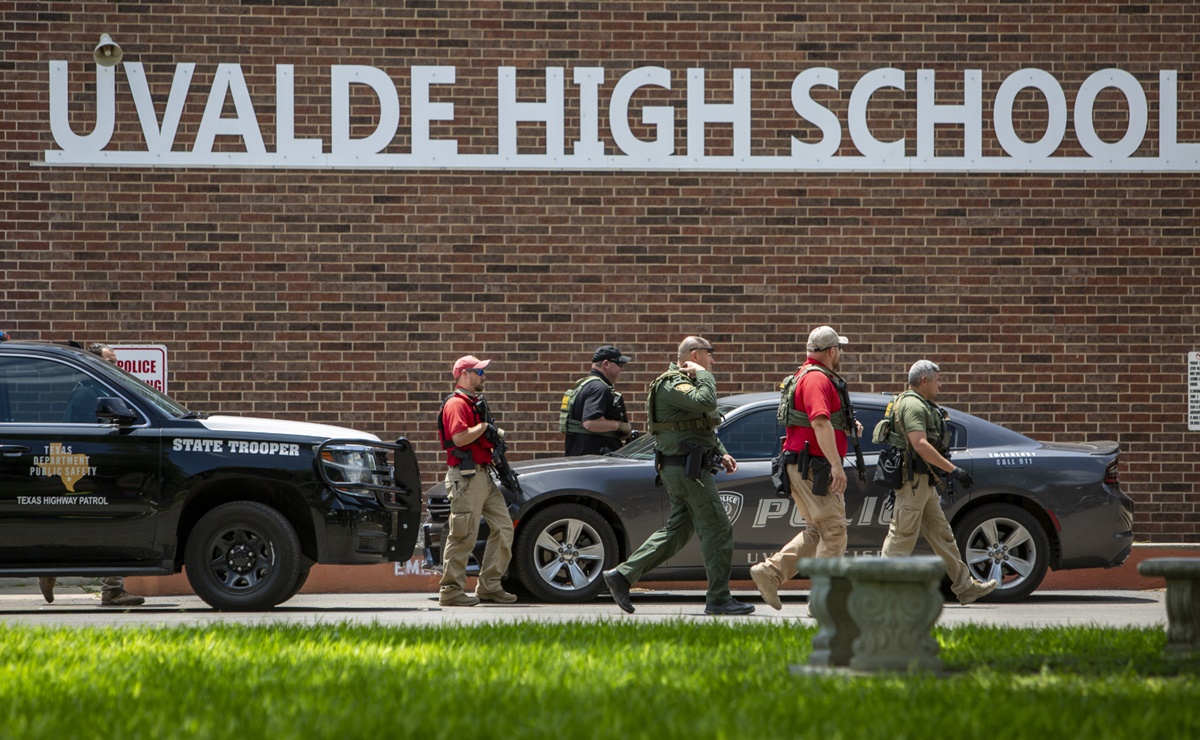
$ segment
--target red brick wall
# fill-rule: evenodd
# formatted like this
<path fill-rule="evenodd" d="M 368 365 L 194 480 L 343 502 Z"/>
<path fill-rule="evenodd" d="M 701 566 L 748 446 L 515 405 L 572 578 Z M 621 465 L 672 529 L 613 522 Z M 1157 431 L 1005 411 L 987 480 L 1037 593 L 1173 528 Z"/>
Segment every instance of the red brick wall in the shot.
<path fill-rule="evenodd" d="M 677 106 L 677 149 L 684 147 L 687 68 L 704 67 L 713 102 L 730 91 L 732 68 L 753 70 L 755 156 L 788 154 L 790 137 L 820 138 L 789 106 L 790 80 L 804 68 L 837 68 L 842 89 L 819 96 L 843 121 L 842 157 L 856 154 L 845 126 L 850 89 L 866 71 L 890 66 L 906 70 L 907 91 L 880 91 L 872 103 L 872 130 L 882 141 L 904 136 L 915 153 L 916 70 L 937 70 L 939 103 L 956 103 L 965 69 L 983 70 L 985 156 L 1001 156 L 989 112 L 1003 78 L 1022 67 L 1044 68 L 1059 80 L 1069 100 L 1092 72 L 1115 66 L 1137 77 L 1151 104 L 1145 151 L 1156 152 L 1158 70 L 1179 71 L 1179 141 L 1200 142 L 1200 19 L 1189 4 L 553 3 L 422 1 L 401 3 L 3 3 L 0 97 L 0 327 L 22 338 L 168 344 L 172 394 L 193 409 L 309 419 L 413 438 L 421 452 L 426 485 L 436 480 L 434 416 L 454 358 L 468 352 L 495 359 L 488 389 L 519 459 L 557 452 L 556 407 L 563 388 L 586 368 L 593 347 L 613 341 L 635 357 L 621 384 L 640 422 L 645 388 L 686 333 L 701 333 L 717 343 L 720 389 L 727 392 L 767 390 L 798 361 L 809 328 L 829 322 L 854 341 L 846 370 L 861 391 L 895 391 L 911 361 L 925 356 L 943 364 L 945 402 L 1047 441 L 1118 440 L 1123 448 L 1122 485 L 1136 499 L 1138 535 L 1162 542 L 1195 540 L 1200 532 L 1200 432 L 1187 432 L 1186 355 L 1198 349 L 1197 177 L 1193 174 L 565 172 L 93 168 L 43 166 L 44 151 L 55 148 L 49 125 L 48 63 L 70 62 L 73 126 L 85 134 L 95 117 L 90 51 L 104 30 L 145 66 L 160 117 L 177 62 L 197 65 L 176 148 L 194 138 L 217 63 L 241 62 L 269 151 L 273 149 L 275 64 L 296 64 L 297 137 L 330 137 L 329 65 L 358 64 L 383 68 L 397 84 L 403 117 L 391 151 L 408 151 L 408 66 L 456 65 L 454 124 L 433 123 L 433 136 L 458 138 L 460 154 L 495 154 L 496 67 L 515 66 L 521 100 L 539 100 L 546 67 L 566 67 L 568 152 L 579 120 L 572 68 L 603 66 L 601 132 L 612 155 L 604 102 L 621 74 L 640 65 L 669 67 L 674 88 L 648 99 Z M 117 73 L 117 128 L 109 149 L 145 147 L 125 77 Z M 1097 101 L 1096 128 L 1111 143 L 1124 132 L 1126 104 L 1110 90 Z M 364 137 L 375 127 L 371 97 L 356 93 L 353 134 Z M 544 148 L 544 126 L 528 123 L 519 129 L 522 154 Z M 712 125 L 708 154 L 732 153 L 731 126 Z M 1044 105 L 1028 92 L 1016 109 L 1038 133 Z M 939 154 L 961 153 L 961 127 L 938 128 Z M 1070 127 L 1057 156 L 1083 155 Z M 241 140 L 220 136 L 215 151 L 241 151 Z"/>

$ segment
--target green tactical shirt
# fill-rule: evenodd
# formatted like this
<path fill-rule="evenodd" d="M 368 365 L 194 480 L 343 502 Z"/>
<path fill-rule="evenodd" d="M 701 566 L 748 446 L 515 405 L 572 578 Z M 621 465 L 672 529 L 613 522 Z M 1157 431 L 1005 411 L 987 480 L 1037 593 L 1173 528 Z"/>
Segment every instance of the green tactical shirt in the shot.
<path fill-rule="evenodd" d="M 681 371 L 676 363 L 672 363 L 663 377 L 648 399 L 648 416 L 658 423 L 685 422 L 707 418 L 712 428 L 707 425 L 677 431 L 663 430 L 655 432 L 657 449 L 666 455 L 675 456 L 687 454 L 689 445 L 697 445 L 706 450 L 716 449 L 722 456 L 728 453 L 714 431 L 720 420 L 720 415 L 717 409 L 717 396 L 714 376 L 706 370 L 698 370 L 694 381 L 688 374 Z"/>
<path fill-rule="evenodd" d="M 896 403 L 894 414 L 896 421 L 896 427 L 893 431 L 904 440 L 904 445 L 908 444 L 907 435 L 908 431 L 924 430 L 928 440 L 943 456 L 947 452 L 949 441 L 948 429 L 944 420 L 944 411 L 936 404 L 926 400 L 914 391 L 909 390 L 901 394 Z"/>

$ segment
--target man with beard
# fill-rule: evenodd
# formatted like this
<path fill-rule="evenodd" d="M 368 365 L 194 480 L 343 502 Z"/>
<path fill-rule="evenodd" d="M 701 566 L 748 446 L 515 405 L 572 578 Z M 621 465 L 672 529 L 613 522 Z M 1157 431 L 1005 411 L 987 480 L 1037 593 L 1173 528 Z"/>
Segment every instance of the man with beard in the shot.
<path fill-rule="evenodd" d="M 786 466 L 793 501 L 807 526 L 778 552 L 751 569 L 751 575 L 766 604 L 777 610 L 783 606 L 777 592 L 779 586 L 796 575 L 798 559 L 809 557 L 842 557 L 847 545 L 847 524 L 844 495 L 848 483 L 842 461 L 846 454 L 852 418 L 849 396 L 845 382 L 838 373 L 847 339 L 828 326 L 821 326 L 811 332 L 806 346 L 807 359 L 784 388 L 794 386 L 787 417 L 784 451 L 797 459 Z"/>
<path fill-rule="evenodd" d="M 454 392 L 446 398 L 439 413 L 438 428 L 439 441 L 446 452 L 445 484 L 451 506 L 443 553 L 443 575 L 440 581 L 439 602 L 440 606 L 474 606 L 480 602 L 511 603 L 518 597 L 502 589 L 501 580 L 510 562 L 514 528 L 502 493 L 492 477 L 493 454 L 500 431 L 490 424 L 481 410 L 486 368 L 491 362 L 469 355 L 460 358 L 453 364 Z M 473 595 L 465 592 L 466 567 L 477 538 L 481 516 L 487 522 L 489 534 L 480 566 L 476 590 Z"/>

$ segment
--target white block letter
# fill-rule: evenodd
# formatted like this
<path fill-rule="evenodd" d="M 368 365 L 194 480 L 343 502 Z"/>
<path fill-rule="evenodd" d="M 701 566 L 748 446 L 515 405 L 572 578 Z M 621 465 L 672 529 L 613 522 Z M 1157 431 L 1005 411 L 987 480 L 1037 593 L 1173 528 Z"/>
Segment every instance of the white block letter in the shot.
<path fill-rule="evenodd" d="M 242 137 L 247 153 L 254 155 L 265 155 L 266 150 L 240 64 L 223 63 L 218 66 L 192 151 L 197 154 L 206 154 L 211 152 L 216 135 L 229 135 Z M 229 120 L 221 117 L 227 93 L 232 94 L 236 117 Z"/>
<path fill-rule="evenodd" d="M 544 121 L 546 125 L 546 155 L 562 157 L 565 149 L 564 132 L 564 73 L 561 67 L 546 67 L 545 94 L 545 103 L 519 103 L 516 99 L 516 76 L 514 67 L 499 67 L 498 72 L 499 90 L 498 113 L 498 134 L 499 154 L 506 156 L 517 156 L 517 122 Z"/>
<path fill-rule="evenodd" d="M 158 154 L 171 152 L 195 67 L 195 63 L 185 63 L 177 64 L 160 127 L 143 66 L 141 62 L 125 62 L 123 66 L 131 89 L 148 152 Z"/>
<path fill-rule="evenodd" d="M 71 128 L 69 121 L 69 91 L 67 61 L 50 61 L 50 106 L 51 132 L 56 144 L 65 152 L 82 155 L 101 151 L 110 142 L 115 126 L 115 68 L 95 65 L 96 85 L 96 122 L 93 131 L 85 136 L 76 135 Z"/>
<path fill-rule="evenodd" d="M 811 89 L 816 86 L 826 86 L 838 91 L 839 81 L 838 71 L 830 68 L 811 68 L 805 70 L 794 79 L 791 89 L 791 101 L 794 109 L 803 119 L 816 125 L 822 132 L 822 139 L 816 143 L 802 142 L 795 137 L 791 137 L 791 151 L 793 157 L 807 156 L 811 158 L 831 157 L 835 154 L 841 143 L 841 128 L 836 114 L 813 100 L 810 93 Z"/>
<path fill-rule="evenodd" d="M 621 77 L 614 89 L 609 106 L 610 130 L 617 145 L 627 156 L 645 159 L 649 163 L 672 156 L 674 149 L 674 108 L 670 106 L 646 106 L 642 108 L 642 122 L 655 128 L 655 139 L 649 142 L 643 141 L 634 136 L 629 125 L 629 102 L 635 92 L 642 87 L 658 87 L 667 90 L 671 89 L 670 71 L 661 67 L 642 67 L 631 70 Z"/>
<path fill-rule="evenodd" d="M 331 72 L 332 155 L 344 161 L 362 158 L 369 158 L 386 148 L 394 138 L 399 123 L 400 111 L 395 85 L 387 74 L 378 68 L 360 65 L 332 65 Z M 350 84 L 365 84 L 372 88 L 380 104 L 379 122 L 374 132 L 362 139 L 350 139 Z"/>
<path fill-rule="evenodd" d="M 598 158 L 604 156 L 604 144 L 600 141 L 598 132 L 599 124 L 598 89 L 604 83 L 604 68 L 575 68 L 573 81 L 580 89 L 580 139 L 573 144 L 573 152 L 576 157 Z"/>
<path fill-rule="evenodd" d="M 936 158 L 935 143 L 935 124 L 957 123 L 964 125 L 964 138 L 963 157 L 979 159 L 982 155 L 982 78 L 980 70 L 965 70 L 964 75 L 964 103 L 960 105 L 940 105 L 935 103 L 936 72 L 932 70 L 919 70 L 917 74 L 918 87 L 917 94 L 917 158 Z"/>
<path fill-rule="evenodd" d="M 1135 152 L 1143 140 L 1147 126 L 1148 114 L 1146 96 L 1140 85 L 1132 75 L 1119 69 L 1112 68 L 1098 71 L 1089 76 L 1081 86 L 1076 101 L 1074 114 L 1076 135 L 1082 147 L 1094 158 L 1114 160 L 1127 158 Z M 1094 129 L 1093 114 L 1094 103 L 1099 93 L 1108 88 L 1115 88 L 1124 94 L 1129 108 L 1127 131 L 1122 139 L 1115 143 L 1108 143 L 1099 138 Z"/>
<path fill-rule="evenodd" d="M 849 129 L 852 141 L 859 152 L 865 157 L 876 163 L 882 163 L 903 159 L 905 155 L 905 136 L 893 142 L 881 142 L 872 135 L 867 123 L 867 108 L 874 91 L 887 87 L 905 91 L 904 71 L 893 68 L 882 68 L 868 72 L 856 84 L 852 91 L 849 106 Z"/>
<path fill-rule="evenodd" d="M 452 158 L 457 155 L 457 140 L 434 140 L 430 138 L 430 128 L 429 124 L 431 120 L 450 121 L 454 120 L 454 104 L 449 102 L 435 103 L 430 102 L 430 85 L 435 84 L 453 84 L 456 79 L 456 68 L 452 66 L 412 66 L 411 71 L 412 103 L 412 152 L 433 159 L 441 157 Z"/>
<path fill-rule="evenodd" d="M 733 156 L 747 158 L 750 154 L 751 115 L 750 69 L 733 69 L 733 103 L 706 103 L 705 84 L 705 70 L 701 68 L 688 69 L 687 78 L 687 152 L 690 157 L 701 158 L 705 157 L 705 126 L 709 123 L 733 123 Z"/>
<path fill-rule="evenodd" d="M 294 70 L 293 65 L 282 65 L 277 65 L 276 76 L 276 137 L 277 153 L 288 159 L 317 159 L 322 153 L 322 142 L 319 138 L 295 139 Z"/>
<path fill-rule="evenodd" d="M 1037 69 L 1022 69 L 1008 76 L 1002 84 L 997 94 L 994 109 L 994 123 L 998 141 L 1007 154 L 1017 159 L 1028 161 L 1049 158 L 1062 142 L 1067 127 L 1067 107 L 1064 93 L 1057 80 L 1047 72 Z M 1029 88 L 1038 89 L 1047 100 L 1047 127 L 1041 139 L 1032 144 L 1024 141 L 1016 134 L 1012 119 L 1013 105 L 1016 98 L 1022 91 Z"/>

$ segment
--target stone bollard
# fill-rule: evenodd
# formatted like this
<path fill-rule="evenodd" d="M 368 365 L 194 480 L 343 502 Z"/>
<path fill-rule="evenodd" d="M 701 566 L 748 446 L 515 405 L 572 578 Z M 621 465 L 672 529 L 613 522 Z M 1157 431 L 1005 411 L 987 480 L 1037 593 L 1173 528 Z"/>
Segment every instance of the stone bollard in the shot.
<path fill-rule="evenodd" d="M 814 639 L 810 665 L 824 667 L 846 667 L 867 672 L 924 670 L 938 672 L 942 669 L 938 644 L 930 632 L 941 612 L 943 600 L 939 585 L 946 568 L 939 557 L 903 558 L 822 558 L 802 559 L 798 564 L 801 572 L 809 575 L 812 582 L 810 605 L 820 627 Z"/>
<path fill-rule="evenodd" d="M 1168 620 L 1166 650 L 1172 653 L 1187 653 L 1200 651 L 1200 558 L 1159 558 L 1146 560 L 1138 564 L 1139 574 L 1151 577 L 1163 577 L 1166 581 L 1166 608 Z"/>

